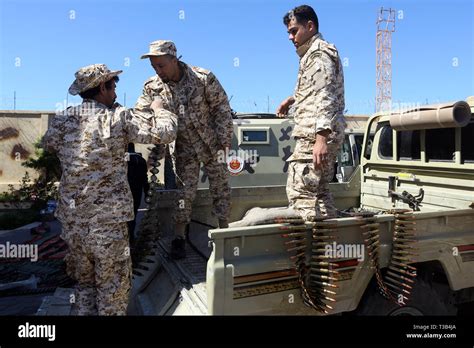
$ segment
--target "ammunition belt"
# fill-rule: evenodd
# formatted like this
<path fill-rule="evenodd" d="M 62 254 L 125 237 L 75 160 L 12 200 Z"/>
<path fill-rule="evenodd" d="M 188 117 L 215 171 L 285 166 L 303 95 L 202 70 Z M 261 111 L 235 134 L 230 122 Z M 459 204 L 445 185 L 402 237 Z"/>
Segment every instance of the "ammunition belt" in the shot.
<path fill-rule="evenodd" d="M 338 281 L 338 272 L 332 269 L 336 265 L 331 262 L 331 257 L 326 255 L 326 251 L 325 246 L 333 241 L 336 238 L 331 234 L 337 230 L 337 222 L 316 221 L 310 226 L 306 225 L 302 219 L 295 218 L 291 219 L 274 219 L 278 223 L 289 223 L 280 229 L 286 231 L 281 235 L 288 240 L 284 243 L 288 247 L 287 251 L 291 254 L 290 259 L 293 261 L 298 274 L 298 282 L 300 286 L 303 302 L 308 306 L 322 313 L 328 314 L 328 311 L 334 308 L 327 303 L 335 301 L 336 289 L 339 287 L 333 283 Z M 310 252 L 308 258 L 308 251 L 310 245 Z"/>
<path fill-rule="evenodd" d="M 295 279 L 290 279 L 288 280 L 280 281 L 271 283 L 254 285 L 250 286 L 240 287 L 235 288 L 233 298 L 236 299 L 255 296 L 283 291 L 294 289 L 299 287 L 298 281 Z"/>
<path fill-rule="evenodd" d="M 335 283 L 341 281 L 340 274 L 333 268 L 337 266 L 331 256 L 327 256 L 325 246 L 333 242 L 337 238 L 333 235 L 338 229 L 337 222 L 332 222 L 321 220 L 308 225 L 300 218 L 282 218 L 272 221 L 276 223 L 286 223 L 279 229 L 286 231 L 281 235 L 287 240 L 285 244 L 298 274 L 298 282 L 300 286 L 302 299 L 305 304 L 322 313 L 328 314 L 328 311 L 334 308 L 327 303 L 334 302 L 338 287 Z M 352 215 L 360 220 L 364 243 L 368 252 L 371 268 L 373 268 L 379 290 L 383 297 L 403 307 L 410 298 L 411 292 L 416 276 L 416 268 L 410 265 L 415 249 L 411 246 L 416 242 L 415 235 L 415 219 L 411 210 L 401 209 L 396 209 L 388 212 L 395 215 L 395 222 L 392 240 L 392 251 L 388 268 L 383 276 L 379 260 L 380 234 L 380 225 L 372 213 L 363 212 Z"/>
<path fill-rule="evenodd" d="M 380 234 L 379 225 L 376 221 L 373 214 L 367 213 L 356 216 L 362 220 L 361 230 L 363 230 L 364 242 L 370 258 L 371 266 L 374 270 L 378 287 L 381 294 L 387 299 L 403 307 L 409 299 L 416 276 L 416 268 L 408 264 L 414 262 L 411 258 L 415 255 L 413 245 L 416 241 L 415 236 L 415 219 L 411 210 L 403 209 L 396 209 L 388 212 L 395 215 L 395 221 L 392 239 L 392 249 L 391 256 L 388 267 L 384 276 L 382 274 L 379 262 L 379 236 Z"/>
<path fill-rule="evenodd" d="M 158 146 L 154 146 L 153 148 L 147 148 L 151 151 L 149 157 L 151 164 L 150 172 L 152 173 L 150 180 L 149 189 L 146 194 L 145 201 L 147 204 L 145 213 L 139 227 L 140 231 L 131 250 L 131 257 L 133 261 L 133 274 L 138 275 L 142 275 L 140 270 L 148 270 L 147 266 L 140 265 L 140 263 L 147 263 L 147 257 L 155 255 L 153 250 L 158 240 L 159 236 L 158 224 L 156 220 L 156 212 L 153 208 L 157 200 L 157 196 L 153 194 L 158 186 L 158 176 L 160 163 L 159 160 Z"/>

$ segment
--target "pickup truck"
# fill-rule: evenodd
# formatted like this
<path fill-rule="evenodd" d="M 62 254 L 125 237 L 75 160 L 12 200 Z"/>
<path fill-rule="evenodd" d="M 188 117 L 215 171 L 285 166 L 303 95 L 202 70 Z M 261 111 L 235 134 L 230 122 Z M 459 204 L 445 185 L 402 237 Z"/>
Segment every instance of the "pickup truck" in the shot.
<path fill-rule="evenodd" d="M 414 110 L 373 114 L 365 123 L 365 130 L 360 133 L 349 127 L 345 143 L 338 158 L 336 179 L 330 184 L 340 216 L 336 218 L 312 222 L 304 222 L 288 208 L 285 190 L 286 176 L 285 161 L 292 149 L 291 121 L 273 118 L 243 117 L 234 122 L 233 148 L 255 150 L 260 160 L 244 164 L 240 172 L 232 177 L 232 207 L 230 228 L 219 229 L 211 215 L 211 204 L 204 171 L 201 177 L 202 183 L 193 206 L 193 217 L 187 233 L 187 259 L 175 261 L 169 257 L 169 247 L 172 236 L 171 217 L 176 190 L 155 186 L 140 227 L 140 235 L 135 252 L 137 265 L 134 271 L 130 313 L 144 315 L 332 315 L 336 314 L 361 315 L 455 315 L 461 306 L 474 300 L 474 103 L 462 102 L 424 107 Z"/>

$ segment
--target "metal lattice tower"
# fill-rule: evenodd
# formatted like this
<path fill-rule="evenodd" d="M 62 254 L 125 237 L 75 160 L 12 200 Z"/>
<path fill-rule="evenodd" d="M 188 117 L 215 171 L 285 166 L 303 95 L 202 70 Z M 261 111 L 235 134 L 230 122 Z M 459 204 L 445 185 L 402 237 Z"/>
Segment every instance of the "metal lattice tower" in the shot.
<path fill-rule="evenodd" d="M 392 34 L 395 30 L 395 10 L 391 9 L 385 9 L 382 7 L 380 9 L 376 23 L 377 26 L 376 41 L 376 108 L 375 112 L 391 110 L 392 90 L 392 66 L 391 62 L 392 58 L 391 46 L 392 40 Z"/>

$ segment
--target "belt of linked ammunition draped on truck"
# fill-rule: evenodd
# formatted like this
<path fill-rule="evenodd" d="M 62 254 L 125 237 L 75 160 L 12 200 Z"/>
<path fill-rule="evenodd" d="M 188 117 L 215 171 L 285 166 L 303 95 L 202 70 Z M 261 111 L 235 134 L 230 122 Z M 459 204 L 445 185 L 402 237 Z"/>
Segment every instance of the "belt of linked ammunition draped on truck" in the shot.
<path fill-rule="evenodd" d="M 275 219 L 276 223 L 287 223 L 280 229 L 286 232 L 281 235 L 286 239 L 285 244 L 298 274 L 298 280 L 301 290 L 302 299 L 305 304 L 324 314 L 328 314 L 333 308 L 329 303 L 336 302 L 338 282 L 342 280 L 339 276 L 339 272 L 335 270 L 337 258 L 327 254 L 326 246 L 338 239 L 334 234 L 338 229 L 337 221 L 327 221 L 323 220 L 305 224 L 302 219 Z M 410 265 L 416 250 L 413 245 L 417 242 L 415 238 L 416 224 L 412 210 L 396 209 L 389 212 L 395 216 L 395 220 L 392 237 L 392 247 L 390 259 L 387 269 L 382 272 L 379 262 L 380 235 L 379 224 L 374 214 L 366 212 L 351 215 L 360 220 L 360 227 L 369 258 L 370 266 L 374 271 L 380 293 L 387 299 L 401 306 L 405 305 L 409 300 L 416 276 L 416 268 Z"/>

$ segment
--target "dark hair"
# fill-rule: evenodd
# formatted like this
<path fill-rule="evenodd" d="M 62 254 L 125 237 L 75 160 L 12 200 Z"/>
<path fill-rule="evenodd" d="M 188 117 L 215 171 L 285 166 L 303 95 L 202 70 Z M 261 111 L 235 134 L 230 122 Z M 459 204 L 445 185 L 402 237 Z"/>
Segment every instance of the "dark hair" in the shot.
<path fill-rule="evenodd" d="M 92 99 L 97 95 L 100 93 L 100 85 L 93 88 L 87 90 L 80 93 L 78 94 L 84 99 Z M 109 91 L 112 87 L 112 81 L 118 82 L 119 81 L 119 77 L 118 76 L 114 76 L 113 78 L 105 82 L 105 88 Z"/>
<path fill-rule="evenodd" d="M 311 21 L 315 24 L 316 32 L 319 32 L 319 23 L 318 18 L 313 8 L 307 5 L 301 5 L 288 12 L 283 18 L 283 22 L 287 27 L 293 16 L 296 18 L 297 23 L 301 24 L 305 24 L 309 21 Z"/>

